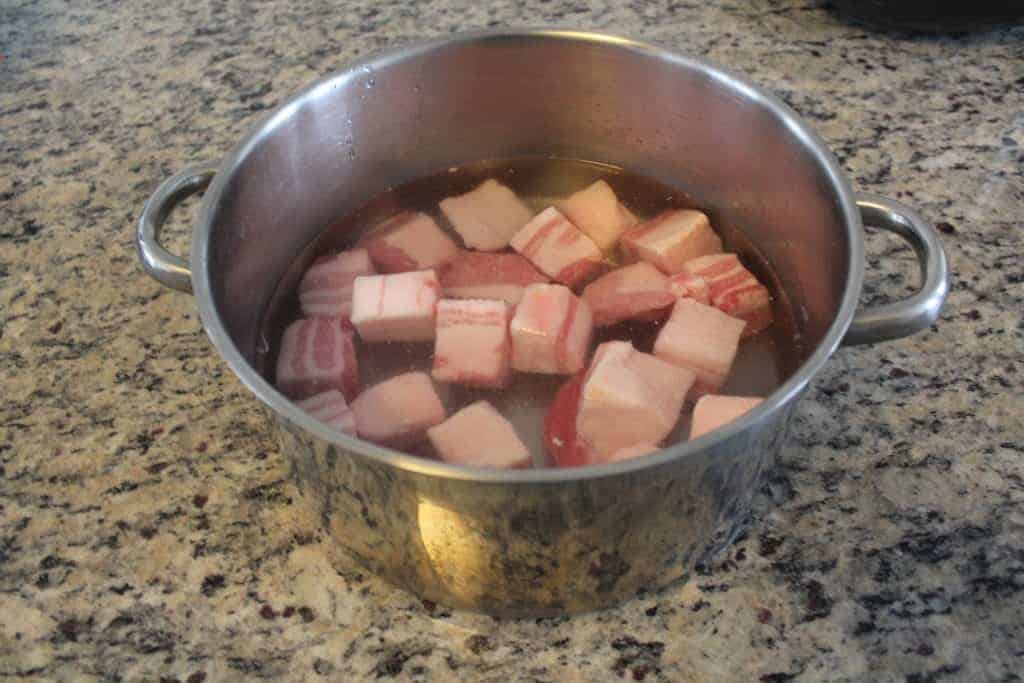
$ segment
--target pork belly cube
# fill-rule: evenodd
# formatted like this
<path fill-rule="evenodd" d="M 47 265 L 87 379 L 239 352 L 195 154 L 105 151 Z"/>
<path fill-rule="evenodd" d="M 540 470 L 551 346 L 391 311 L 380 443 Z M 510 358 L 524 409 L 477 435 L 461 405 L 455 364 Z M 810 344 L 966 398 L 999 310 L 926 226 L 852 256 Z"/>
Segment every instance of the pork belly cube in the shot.
<path fill-rule="evenodd" d="M 722 252 L 722 242 L 712 228 L 706 214 L 695 210 L 669 210 L 625 232 L 621 239 L 622 250 L 627 259 L 633 261 L 643 260 L 652 263 L 665 273 L 671 275 L 681 272 L 686 262 L 701 256 Z"/>
<path fill-rule="evenodd" d="M 619 210 L 621 217 L 621 221 L 625 226 L 624 230 L 634 226 L 640 222 L 636 215 L 631 211 L 624 204 L 620 203 L 619 206 Z"/>
<path fill-rule="evenodd" d="M 531 466 L 531 455 L 517 434 L 512 424 L 485 401 L 477 401 L 458 411 L 442 423 L 429 429 L 426 434 L 441 460 L 453 464 L 505 469 L 523 468 Z"/>
<path fill-rule="evenodd" d="M 446 198 L 440 202 L 440 208 L 468 248 L 484 251 L 496 251 L 508 246 L 510 238 L 531 220 L 533 213 L 510 188 L 490 178 L 471 191 L 462 195 Z"/>
<path fill-rule="evenodd" d="M 303 400 L 298 401 L 297 405 L 305 412 L 315 419 L 340 432 L 355 436 L 356 432 L 355 417 L 343 394 L 336 390 L 332 389 Z"/>
<path fill-rule="evenodd" d="M 565 381 L 556 393 L 545 415 L 543 437 L 545 452 L 557 467 L 569 467 L 585 465 L 589 463 L 589 456 L 578 442 L 576 434 L 576 420 L 579 410 L 581 391 L 586 372 L 580 371 Z"/>
<path fill-rule="evenodd" d="M 364 276 L 355 278 L 353 289 L 353 305 L 351 321 L 364 341 L 371 342 L 393 341 L 400 342 L 428 341 L 434 338 L 435 307 L 439 298 L 440 286 L 434 270 L 428 270 L 386 275 Z"/>
<path fill-rule="evenodd" d="M 669 289 L 676 298 L 689 298 L 707 306 L 711 304 L 709 286 L 707 280 L 698 275 L 692 275 L 685 272 L 669 277 L 668 281 Z"/>
<path fill-rule="evenodd" d="M 593 333 L 593 320 L 590 308 L 565 286 L 549 284 L 535 284 L 527 287 L 510 324 L 510 331 L 512 342 L 512 369 L 524 372 L 552 374 L 573 374 L 584 367 Z"/>
<path fill-rule="evenodd" d="M 611 325 L 624 320 L 650 316 L 667 310 L 675 301 L 676 297 L 669 289 L 668 278 L 652 265 L 645 262 L 641 262 L 609 272 L 587 286 L 580 297 L 592 310 L 595 326 Z"/>
<path fill-rule="evenodd" d="M 739 341 L 746 323 L 742 320 L 730 316 L 713 307 L 707 306 L 690 299 L 679 299 L 674 306 L 672 313 L 655 340 L 654 354 L 665 361 L 693 371 L 697 377 L 692 393 L 693 398 L 717 391 L 724 383 L 729 373 L 738 348 Z"/>
<path fill-rule="evenodd" d="M 351 316 L 353 282 L 356 277 L 364 275 L 372 275 L 376 273 L 366 249 L 353 249 L 339 253 L 318 258 L 305 272 L 299 285 L 298 294 L 303 315 L 308 317 L 317 316 L 342 317 L 347 318 Z"/>
<path fill-rule="evenodd" d="M 657 445 L 645 443 L 622 448 L 604 457 L 601 461 L 605 463 L 619 462 L 643 456 L 656 452 L 661 448 Z"/>
<path fill-rule="evenodd" d="M 683 266 L 683 272 L 689 275 L 702 277 L 708 282 L 710 303 L 729 315 L 748 321 L 744 332 L 745 337 L 755 335 L 772 323 L 771 297 L 768 289 L 757 281 L 754 275 L 743 266 L 736 254 L 718 254 L 705 256 L 689 261 Z"/>
<path fill-rule="evenodd" d="M 571 195 L 559 204 L 558 208 L 602 251 L 607 252 L 617 244 L 622 233 L 638 221 L 619 201 L 614 191 L 606 181 L 600 180 Z"/>
<path fill-rule="evenodd" d="M 467 300 L 445 299 L 438 303 L 436 311 L 436 334 L 432 376 L 435 380 L 477 387 L 494 388 L 505 387 L 510 377 L 511 343 L 509 335 L 510 306 L 503 301 L 489 300 Z"/>
<path fill-rule="evenodd" d="M 293 399 L 303 399 L 331 389 L 339 390 L 348 400 L 354 398 L 359 391 L 358 365 L 353 340 L 353 332 L 347 320 L 333 317 L 315 317 L 300 319 L 290 324 L 283 333 L 276 368 L 276 385 L 281 392 Z"/>
<path fill-rule="evenodd" d="M 524 257 L 517 253 L 493 253 L 469 251 L 462 251 L 458 256 L 439 270 L 438 277 L 445 297 L 461 299 L 498 299 L 514 305 L 520 301 L 525 287 L 535 283 L 548 283 L 550 279 L 538 270 Z"/>
<path fill-rule="evenodd" d="M 644 444 L 658 444 L 671 432 L 677 422 L 686 396 L 697 376 L 691 370 L 675 366 L 650 354 L 637 351 L 630 342 L 612 341 L 599 346 L 583 383 L 576 425 L 577 437 L 592 462 L 599 462 L 624 449 Z"/>
<path fill-rule="evenodd" d="M 757 334 L 770 326 L 773 320 L 771 305 L 771 297 L 767 288 L 758 283 L 728 290 L 712 301 L 715 306 L 729 315 L 745 320 L 748 324 L 744 329 L 743 337 L 748 337 Z"/>
<path fill-rule="evenodd" d="M 705 395 L 697 401 L 694 409 L 691 427 L 690 440 L 695 439 L 736 419 L 761 403 L 763 399 L 755 397 L 746 397 L 719 395 Z"/>
<path fill-rule="evenodd" d="M 510 242 L 512 248 L 528 259 L 541 271 L 555 280 L 571 288 L 577 288 L 597 276 L 603 269 L 602 255 L 597 246 L 560 212 L 555 207 L 549 207 L 535 217 L 513 236 Z"/>
<path fill-rule="evenodd" d="M 378 270 L 383 273 L 398 273 L 436 268 L 453 259 L 459 251 L 454 241 L 442 231 L 433 218 L 424 213 L 402 212 L 379 225 L 361 240 L 359 246 L 364 247 Z"/>
<path fill-rule="evenodd" d="M 391 447 L 400 448 L 415 444 L 423 439 L 427 429 L 443 422 L 446 416 L 445 410 L 429 376 L 423 372 L 410 372 L 395 376 L 363 391 L 351 405 L 359 437 L 378 444 Z"/>

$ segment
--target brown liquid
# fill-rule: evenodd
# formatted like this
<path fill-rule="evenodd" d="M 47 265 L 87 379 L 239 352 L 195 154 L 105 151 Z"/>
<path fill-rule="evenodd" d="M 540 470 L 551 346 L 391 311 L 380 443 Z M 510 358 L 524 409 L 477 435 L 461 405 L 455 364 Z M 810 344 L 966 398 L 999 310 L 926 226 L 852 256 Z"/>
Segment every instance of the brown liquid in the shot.
<path fill-rule="evenodd" d="M 423 211 L 433 216 L 461 244 L 438 209 L 439 200 L 468 191 L 490 177 L 512 188 L 536 213 L 552 204 L 555 198 L 564 197 L 602 178 L 608 182 L 622 202 L 642 220 L 669 208 L 701 208 L 699 202 L 668 186 L 643 175 L 601 163 L 555 158 L 527 157 L 477 162 L 445 170 L 386 191 L 328 227 L 298 259 L 283 280 L 264 318 L 263 333 L 258 368 L 271 381 L 281 334 L 287 324 L 301 315 L 295 288 L 302 271 L 319 254 L 351 247 L 368 229 L 401 210 Z M 803 358 L 790 305 L 764 258 L 738 227 L 714 224 L 728 251 L 737 252 L 746 266 L 772 291 L 775 323 L 757 336 L 742 341 L 730 375 L 720 393 L 765 397 L 793 373 Z M 487 390 L 435 383 L 449 414 L 476 400 L 487 400 L 513 423 L 538 465 L 543 464 L 543 419 L 556 390 L 568 377 L 514 373 L 510 386 L 502 390 Z M 371 386 L 394 375 L 411 370 L 431 371 L 433 344 L 363 343 L 356 339 L 360 373 L 364 386 Z M 628 323 L 596 329 L 595 344 L 611 339 L 631 340 L 640 351 L 650 352 L 658 327 L 650 324 Z M 688 409 L 665 444 L 687 439 L 690 425 Z"/>

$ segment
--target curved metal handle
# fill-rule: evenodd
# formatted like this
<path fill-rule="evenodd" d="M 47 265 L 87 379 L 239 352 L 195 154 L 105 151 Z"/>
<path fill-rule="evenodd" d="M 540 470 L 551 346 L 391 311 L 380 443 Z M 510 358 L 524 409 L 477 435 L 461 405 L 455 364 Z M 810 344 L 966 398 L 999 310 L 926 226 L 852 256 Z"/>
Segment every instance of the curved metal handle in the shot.
<path fill-rule="evenodd" d="M 909 207 L 897 201 L 873 194 L 858 193 L 857 202 L 864 224 L 896 233 L 907 241 L 915 251 L 922 272 L 919 290 L 907 299 L 886 305 L 858 310 L 843 340 L 844 345 L 869 344 L 908 336 L 927 328 L 936 320 L 948 291 L 948 265 L 940 239 L 933 227 Z"/>
<path fill-rule="evenodd" d="M 220 164 L 213 162 L 204 162 L 187 167 L 161 183 L 145 204 L 138 222 L 136 240 L 139 255 L 144 269 L 152 277 L 167 287 L 184 292 L 192 292 L 191 271 L 185 259 L 168 251 L 159 241 L 160 231 L 169 213 L 183 198 L 202 191 L 209 185 Z"/>

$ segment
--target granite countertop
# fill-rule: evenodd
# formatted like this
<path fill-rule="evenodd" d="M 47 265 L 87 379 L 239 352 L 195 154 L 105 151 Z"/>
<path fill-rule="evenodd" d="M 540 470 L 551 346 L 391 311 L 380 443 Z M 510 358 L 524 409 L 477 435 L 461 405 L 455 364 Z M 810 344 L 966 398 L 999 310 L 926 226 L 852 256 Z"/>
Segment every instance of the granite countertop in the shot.
<path fill-rule="evenodd" d="M 877 33 L 845 21 L 817 0 L 646 3 L 508 2 L 221 2 L 60 3 L 50 0 L 12 0 L 0 8 L 0 677 L 44 680 L 251 680 L 256 678 L 465 680 L 1018 680 L 1024 665 L 1024 326 L 1024 27 L 940 38 Z M 571 618 L 504 621 L 425 603 L 384 583 L 334 552 L 287 477 L 288 467 L 254 402 L 203 336 L 191 298 L 162 288 L 141 273 L 132 243 L 134 219 L 157 182 L 189 162 L 219 157 L 266 110 L 311 80 L 359 56 L 432 33 L 503 24 L 597 28 L 626 33 L 734 66 L 780 94 L 826 138 L 857 188 L 904 199 L 939 224 L 955 275 L 948 304 L 937 326 L 908 340 L 838 351 L 800 405 L 788 445 L 760 496 L 750 531 L 721 558 L 686 582 L 610 610 Z M 867 301 L 903 293 L 916 282 L 911 255 L 896 239 L 870 234 Z M 175 213 L 176 249 L 187 243 L 188 210 Z"/>

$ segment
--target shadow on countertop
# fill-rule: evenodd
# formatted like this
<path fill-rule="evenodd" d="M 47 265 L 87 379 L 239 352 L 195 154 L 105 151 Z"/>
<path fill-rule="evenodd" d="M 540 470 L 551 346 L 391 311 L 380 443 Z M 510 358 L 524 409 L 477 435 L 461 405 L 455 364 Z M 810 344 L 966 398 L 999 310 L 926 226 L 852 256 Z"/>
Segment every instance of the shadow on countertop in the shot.
<path fill-rule="evenodd" d="M 1005 28 L 1024 24 L 1024 3 L 1012 0 L 831 0 L 823 4 L 823 8 L 842 21 L 863 24 L 886 31 L 906 31 L 917 34 L 956 36 L 998 28 Z"/>

